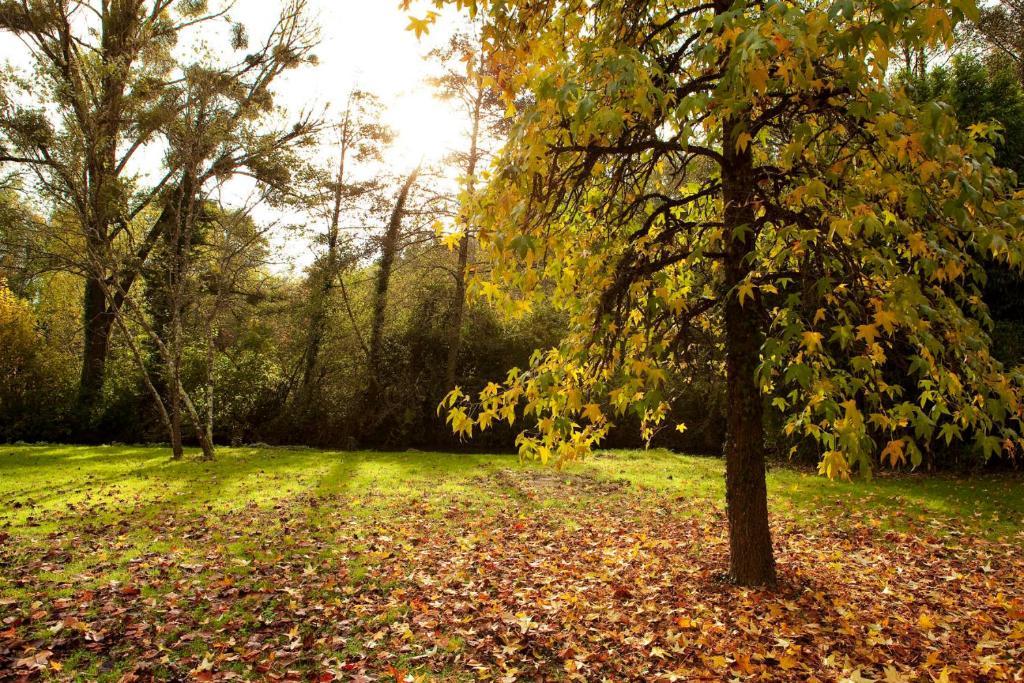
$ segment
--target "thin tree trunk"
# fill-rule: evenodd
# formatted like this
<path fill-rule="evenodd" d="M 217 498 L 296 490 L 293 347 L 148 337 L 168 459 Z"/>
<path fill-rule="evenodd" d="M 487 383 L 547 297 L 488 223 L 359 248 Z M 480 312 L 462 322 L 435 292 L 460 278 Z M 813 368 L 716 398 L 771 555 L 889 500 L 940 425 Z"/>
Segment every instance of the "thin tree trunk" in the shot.
<path fill-rule="evenodd" d="M 169 377 L 168 385 L 172 433 L 171 434 L 172 459 L 182 459 L 184 455 L 181 431 L 181 394 L 178 389 L 180 385 L 180 343 L 181 339 L 179 314 L 175 312 L 172 316 L 172 336 L 170 346 L 170 361 L 167 365 Z"/>
<path fill-rule="evenodd" d="M 211 461 L 215 459 L 215 448 L 212 440 L 208 439 L 203 422 L 194 404 L 179 380 L 177 387 L 189 417 L 195 428 L 197 440 L 202 451 L 202 455 L 200 459 L 204 461 Z"/>
<path fill-rule="evenodd" d="M 160 392 L 153 382 L 147 369 L 147 365 L 138 347 L 128 331 L 123 321 L 119 317 L 115 319 L 141 372 L 144 383 L 154 400 L 162 423 L 169 435 L 173 432 L 171 417 L 165 405 Z"/>
<path fill-rule="evenodd" d="M 182 424 L 182 396 L 181 367 L 183 339 L 182 321 L 185 305 L 187 274 L 186 264 L 191 252 L 191 230 L 195 220 L 195 200 L 192 190 L 191 173 L 187 173 L 182 185 L 189 194 L 172 195 L 173 206 L 171 214 L 174 218 L 165 237 L 168 247 L 168 265 L 165 297 L 168 317 L 163 329 L 157 328 L 156 332 L 166 340 L 164 361 L 172 427 L 172 449 L 174 459 L 180 459 L 184 455 L 181 430 Z M 196 430 L 201 429 L 201 423 L 193 420 Z"/>
<path fill-rule="evenodd" d="M 348 148 L 351 104 L 351 100 L 343 122 L 338 169 L 334 191 L 332 215 L 328 230 L 328 245 L 323 272 L 317 290 L 314 294 L 310 331 L 305 357 L 305 362 L 300 392 L 300 404 L 308 404 L 312 401 L 323 341 L 326 335 L 327 321 L 327 304 L 337 273 L 339 261 L 339 231 L 345 174 L 345 166 Z"/>
<path fill-rule="evenodd" d="M 447 353 L 445 379 L 446 390 L 454 387 L 457 379 L 458 363 L 462 342 L 462 330 L 465 316 L 467 281 L 468 275 L 467 271 L 471 241 L 468 224 L 459 245 L 456 279 L 456 283 L 447 337 Z M 472 117 L 472 126 L 469 156 L 467 166 L 467 195 L 471 197 L 475 189 L 476 168 L 479 160 L 479 145 L 480 123 L 484 94 L 484 86 L 478 82 Z"/>
<path fill-rule="evenodd" d="M 215 387 L 214 376 L 215 349 L 213 331 L 213 323 L 221 296 L 218 285 L 214 309 L 207 317 L 206 324 L 206 355 L 205 382 L 206 406 L 205 427 L 206 437 L 209 443 L 213 444 L 214 404 L 214 391 Z"/>
<path fill-rule="evenodd" d="M 455 289 L 448 331 L 445 385 L 446 390 L 453 388 L 457 382 L 458 362 L 462 344 L 462 330 L 464 323 L 466 303 L 467 281 L 467 272 L 470 243 L 470 236 L 467 232 L 462 238 L 459 245 Z"/>
<path fill-rule="evenodd" d="M 752 301 L 744 308 L 737 295 L 737 287 L 749 274 L 749 257 L 755 246 L 754 222 L 755 218 L 753 164 L 749 146 L 737 151 L 736 139 L 742 129 L 736 118 L 725 123 L 723 134 L 723 170 L 724 230 L 729 241 L 725 263 L 725 336 L 728 409 L 726 447 L 726 491 L 730 544 L 730 576 L 738 584 L 749 586 L 772 585 L 776 579 L 775 564 L 768 520 L 762 398 L 755 377 L 762 341 L 762 333 Z"/>
<path fill-rule="evenodd" d="M 354 420 L 355 432 L 364 438 L 372 436 L 387 406 L 382 405 L 383 346 L 384 330 L 390 281 L 399 246 L 402 221 L 409 193 L 420 171 L 418 166 L 404 182 L 396 199 L 391 216 L 381 243 L 381 254 L 373 294 L 371 328 L 369 342 L 366 347 L 367 359 L 367 383 L 362 395 L 361 410 Z"/>
<path fill-rule="evenodd" d="M 180 397 L 171 384 L 169 385 L 170 397 L 170 440 L 173 460 L 178 460 L 182 459 L 184 455 L 181 431 L 181 420 Z"/>
<path fill-rule="evenodd" d="M 385 233 L 382 240 L 381 255 L 376 279 L 373 302 L 373 311 L 369 349 L 370 383 L 376 388 L 379 384 L 381 367 L 383 336 L 389 287 L 395 259 L 397 255 L 402 222 L 409 193 L 419 174 L 421 168 L 417 167 L 405 181 L 398 195 Z"/>

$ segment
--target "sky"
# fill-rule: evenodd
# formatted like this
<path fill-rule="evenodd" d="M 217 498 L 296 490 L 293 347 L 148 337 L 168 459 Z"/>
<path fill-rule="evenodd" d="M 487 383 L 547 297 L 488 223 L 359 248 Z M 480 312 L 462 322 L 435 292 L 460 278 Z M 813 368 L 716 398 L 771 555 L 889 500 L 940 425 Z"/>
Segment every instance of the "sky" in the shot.
<path fill-rule="evenodd" d="M 321 26 L 322 39 L 317 55 L 321 64 L 290 73 L 280 87 L 281 101 L 310 106 L 314 103 L 331 104 L 335 113 L 343 107 L 348 94 L 354 88 L 366 89 L 381 97 L 387 109 L 387 119 L 400 135 L 393 150 L 394 161 L 411 169 L 421 157 L 436 158 L 447 148 L 458 143 L 465 123 L 447 103 L 437 100 L 425 80 L 437 70 L 422 58 L 431 49 L 443 43 L 458 26 L 459 16 L 452 14 L 444 15 L 431 33 L 419 39 L 408 29 L 409 13 L 399 9 L 399 0 L 309 0 L 312 12 Z M 239 0 L 232 18 L 245 22 L 253 40 L 267 33 L 273 25 L 281 0 Z"/>

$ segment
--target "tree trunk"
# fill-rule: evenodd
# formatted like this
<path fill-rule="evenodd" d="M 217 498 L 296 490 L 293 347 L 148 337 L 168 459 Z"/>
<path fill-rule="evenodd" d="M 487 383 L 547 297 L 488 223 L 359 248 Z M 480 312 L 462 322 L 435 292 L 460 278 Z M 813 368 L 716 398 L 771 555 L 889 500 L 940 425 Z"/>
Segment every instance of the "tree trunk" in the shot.
<path fill-rule="evenodd" d="M 452 389 L 456 383 L 459 356 L 461 351 L 462 333 L 466 306 L 467 270 L 471 236 L 468 227 L 464 225 L 466 232 L 460 241 L 456 277 L 456 284 L 448 332 L 445 383 L 446 390 Z M 476 168 L 480 157 L 479 140 L 484 93 L 484 85 L 478 81 L 472 114 L 472 125 L 469 154 L 467 164 L 467 195 L 472 196 L 475 188 Z"/>
<path fill-rule="evenodd" d="M 373 313 L 369 349 L 370 384 L 378 385 L 381 368 L 383 335 L 389 286 L 395 259 L 397 255 L 402 222 L 409 193 L 421 169 L 417 167 L 406 180 L 399 193 L 387 228 L 382 240 L 381 254 L 375 286 L 373 302 Z"/>
<path fill-rule="evenodd" d="M 167 410 L 160 392 L 153 383 L 145 361 L 138 346 L 128 331 L 123 320 L 115 316 L 116 321 L 130 351 L 134 358 L 141 373 L 144 383 L 154 400 L 154 404 L 157 408 L 162 423 L 168 434 L 172 434 L 174 429 L 170 416 Z"/>
<path fill-rule="evenodd" d="M 176 460 L 182 459 L 184 454 L 183 449 L 181 430 L 181 393 L 179 389 L 181 379 L 180 366 L 181 355 L 180 344 L 180 326 L 179 313 L 175 312 L 172 319 L 172 338 L 170 346 L 171 357 L 170 361 L 166 366 L 170 376 L 168 384 L 171 424 L 171 436 L 172 458 Z"/>
<path fill-rule="evenodd" d="M 183 404 L 194 427 L 196 433 L 196 437 L 202 451 L 202 455 L 200 459 L 204 461 L 211 461 L 215 459 L 215 448 L 212 440 L 208 437 L 204 422 L 190 397 L 181 383 L 179 378 L 177 385 L 177 391 L 181 398 Z"/>
<path fill-rule="evenodd" d="M 470 237 L 468 233 L 462 237 L 459 247 L 455 290 L 448 332 L 445 383 L 445 389 L 450 390 L 455 386 L 457 378 L 458 360 L 461 351 L 462 331 L 465 316 L 467 283 L 467 271 L 470 242 Z"/>
<path fill-rule="evenodd" d="M 378 265 L 372 302 L 372 317 L 369 343 L 366 347 L 367 359 L 367 379 L 361 402 L 361 410 L 355 418 L 355 431 L 363 438 L 372 438 L 388 407 L 382 403 L 383 344 L 389 287 L 395 260 L 399 251 L 402 221 L 409 193 L 420 171 L 418 166 L 405 181 L 399 192 L 387 227 L 381 241 L 381 255 Z"/>
<path fill-rule="evenodd" d="M 170 397 L 170 438 L 173 460 L 178 460 L 182 459 L 184 454 L 181 430 L 181 416 L 180 397 L 173 387 L 169 387 Z"/>
<path fill-rule="evenodd" d="M 83 310 L 84 341 L 78 401 L 79 411 L 82 421 L 81 427 L 87 430 L 91 422 L 91 417 L 102 394 L 105 378 L 106 363 L 114 315 L 108 308 L 105 297 L 103 284 L 94 277 L 89 277 L 85 283 Z"/>
<path fill-rule="evenodd" d="M 748 586 L 772 585 L 776 579 L 775 564 L 769 526 L 765 474 L 763 403 L 755 377 L 762 343 L 762 332 L 753 301 L 748 300 L 745 309 L 738 296 L 737 287 L 750 273 L 749 257 L 755 248 L 754 172 L 750 149 L 737 150 L 736 139 L 742 129 L 737 119 L 725 123 L 723 134 L 723 173 L 724 229 L 728 243 L 725 262 L 725 335 L 728 407 L 726 455 L 726 490 L 730 543 L 730 576 L 737 584 Z"/>
<path fill-rule="evenodd" d="M 213 441 L 215 387 L 214 370 L 215 357 L 214 334 L 214 320 L 221 297 L 219 283 L 217 296 L 213 304 L 213 310 L 207 317 L 206 321 L 205 386 L 206 407 L 205 422 L 205 431 L 207 440 L 211 445 Z"/>

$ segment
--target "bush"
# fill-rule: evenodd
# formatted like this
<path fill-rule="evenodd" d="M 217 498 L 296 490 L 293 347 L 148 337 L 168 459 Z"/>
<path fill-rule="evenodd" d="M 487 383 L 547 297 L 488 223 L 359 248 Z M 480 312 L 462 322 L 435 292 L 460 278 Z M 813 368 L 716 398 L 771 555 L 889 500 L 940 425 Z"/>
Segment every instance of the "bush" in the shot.
<path fill-rule="evenodd" d="M 72 386 L 62 354 L 48 339 L 29 303 L 15 296 L 4 281 L 0 279 L 0 441 L 35 440 L 42 438 L 60 438 L 62 434 L 59 428 L 67 411 Z"/>

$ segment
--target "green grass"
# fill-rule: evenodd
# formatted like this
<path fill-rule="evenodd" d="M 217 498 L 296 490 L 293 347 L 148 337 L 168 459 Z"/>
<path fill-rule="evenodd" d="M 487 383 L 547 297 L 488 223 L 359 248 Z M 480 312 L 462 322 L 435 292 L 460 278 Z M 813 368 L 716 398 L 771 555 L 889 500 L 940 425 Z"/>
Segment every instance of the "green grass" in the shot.
<path fill-rule="evenodd" d="M 85 505 L 91 516 L 101 521 L 118 516 L 128 505 L 144 516 L 168 509 L 225 511 L 247 504 L 266 506 L 302 493 L 330 494 L 341 493 L 364 494 L 374 492 L 384 498 L 409 496 L 428 488 L 438 493 L 464 493 L 472 490 L 470 479 L 491 467 L 517 467 L 517 458 L 506 456 L 451 455 L 428 453 L 349 453 L 295 449 L 221 448 L 214 463 L 198 462 L 190 452 L 183 461 L 171 461 L 168 449 L 133 446 L 72 447 L 67 446 L 0 447 L 0 522 L 17 529 L 43 534 L 52 530 L 62 517 L 84 519 L 74 511 Z"/>
<path fill-rule="evenodd" d="M 810 472 L 777 466 L 769 471 L 767 478 L 771 511 L 791 518 L 796 513 L 817 513 L 834 508 L 837 518 L 870 518 L 884 527 L 905 528 L 908 523 L 925 524 L 941 534 L 959 528 L 994 539 L 1019 535 L 1024 527 L 1024 479 L 1018 474 L 987 474 L 972 476 L 879 473 L 870 480 L 834 481 Z M 607 479 L 621 478 L 637 485 L 690 498 L 699 497 L 717 505 L 724 505 L 724 464 L 720 459 L 682 456 L 665 451 L 629 451 L 597 456 L 577 467 Z"/>
<path fill-rule="evenodd" d="M 102 523 L 118 519 L 129 506 L 137 515 L 150 516 L 168 510 L 228 511 L 246 505 L 269 506 L 303 493 L 355 495 L 361 499 L 353 513 L 368 515 L 397 501 L 422 495 L 463 497 L 478 505 L 489 502 L 473 481 L 498 469 L 531 469 L 540 467 L 508 455 L 476 455 L 412 452 L 397 453 L 316 451 L 311 449 L 221 448 L 214 463 L 197 462 L 190 452 L 184 461 L 171 461 L 167 449 L 133 446 L 76 447 L 72 446 L 0 447 L 0 526 L 14 532 L 41 535 L 68 521 Z M 964 477 L 915 475 L 881 476 L 869 481 L 834 482 L 810 473 L 775 467 L 767 477 L 773 511 L 785 514 L 836 508 L 840 517 L 861 515 L 880 519 L 883 525 L 901 526 L 903 522 L 931 522 L 943 527 L 951 520 L 973 532 L 995 537 L 1018 533 L 1024 519 L 1024 479 L 1013 475 Z M 723 506 L 724 502 L 723 464 L 720 459 L 679 455 L 660 450 L 605 452 L 566 470 Z"/>

